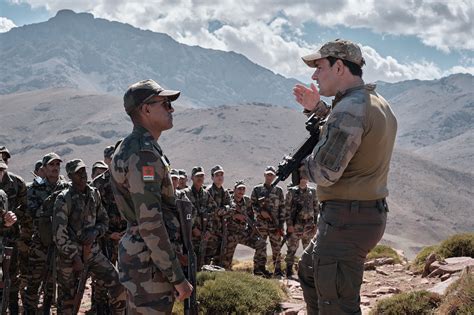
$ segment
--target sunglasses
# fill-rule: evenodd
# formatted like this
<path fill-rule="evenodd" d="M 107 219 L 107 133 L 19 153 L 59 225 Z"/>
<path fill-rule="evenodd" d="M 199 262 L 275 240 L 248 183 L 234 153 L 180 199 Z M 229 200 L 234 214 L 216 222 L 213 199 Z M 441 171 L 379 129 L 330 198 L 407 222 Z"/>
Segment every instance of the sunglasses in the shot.
<path fill-rule="evenodd" d="M 170 101 L 167 99 L 163 100 L 156 101 L 148 102 L 146 104 L 152 105 L 157 104 L 163 104 L 166 110 L 171 110 L 173 108 L 172 105 L 171 101 Z"/>

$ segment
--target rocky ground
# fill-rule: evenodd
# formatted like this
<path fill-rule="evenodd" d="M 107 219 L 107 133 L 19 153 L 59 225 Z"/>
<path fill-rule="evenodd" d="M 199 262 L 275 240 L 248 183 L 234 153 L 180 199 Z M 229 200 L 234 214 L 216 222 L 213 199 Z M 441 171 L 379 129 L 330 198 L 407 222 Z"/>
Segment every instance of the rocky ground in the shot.
<path fill-rule="evenodd" d="M 409 263 L 397 264 L 385 264 L 374 267 L 371 262 L 367 263 L 365 267 L 373 270 L 365 270 L 361 293 L 361 306 L 363 314 L 369 314 L 370 310 L 374 307 L 379 300 L 389 297 L 397 293 L 422 290 L 428 290 L 439 294 L 443 294 L 448 286 L 457 279 L 464 268 L 470 268 L 471 272 L 474 270 L 474 259 L 467 257 L 458 257 L 454 259 L 447 259 L 442 262 L 432 262 L 426 267 L 430 270 L 431 276 L 422 277 L 422 274 L 416 274 L 409 270 Z M 284 311 L 281 314 L 290 315 L 300 315 L 307 314 L 301 288 L 296 278 L 294 279 L 285 279 L 279 280 L 287 287 L 289 299 L 281 305 Z"/>

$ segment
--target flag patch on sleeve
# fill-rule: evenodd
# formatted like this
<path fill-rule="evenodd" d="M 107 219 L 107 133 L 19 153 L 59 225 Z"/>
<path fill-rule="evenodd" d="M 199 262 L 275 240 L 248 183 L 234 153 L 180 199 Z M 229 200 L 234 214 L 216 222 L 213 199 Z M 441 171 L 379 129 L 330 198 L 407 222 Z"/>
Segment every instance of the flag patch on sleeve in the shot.
<path fill-rule="evenodd" d="M 143 181 L 154 181 L 155 179 L 155 174 L 154 167 L 152 166 L 143 166 L 142 169 Z"/>

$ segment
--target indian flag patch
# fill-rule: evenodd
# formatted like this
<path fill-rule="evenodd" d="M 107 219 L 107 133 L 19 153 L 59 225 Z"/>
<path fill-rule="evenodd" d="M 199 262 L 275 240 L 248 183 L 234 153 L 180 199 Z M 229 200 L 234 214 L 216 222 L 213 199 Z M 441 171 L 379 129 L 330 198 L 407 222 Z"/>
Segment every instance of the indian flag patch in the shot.
<path fill-rule="evenodd" d="M 143 166 L 142 169 L 143 181 L 154 181 L 155 179 L 155 174 L 154 167 L 152 166 Z"/>

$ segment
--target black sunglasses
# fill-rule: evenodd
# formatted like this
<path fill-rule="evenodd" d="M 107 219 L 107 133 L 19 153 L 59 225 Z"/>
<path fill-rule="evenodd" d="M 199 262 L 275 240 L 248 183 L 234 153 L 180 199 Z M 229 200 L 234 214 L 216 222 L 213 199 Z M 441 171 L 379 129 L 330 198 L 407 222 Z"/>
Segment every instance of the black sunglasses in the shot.
<path fill-rule="evenodd" d="M 172 105 L 171 101 L 170 101 L 167 99 L 164 100 L 148 102 L 145 104 L 153 105 L 159 103 L 164 105 L 166 110 L 170 110 L 172 109 Z"/>

